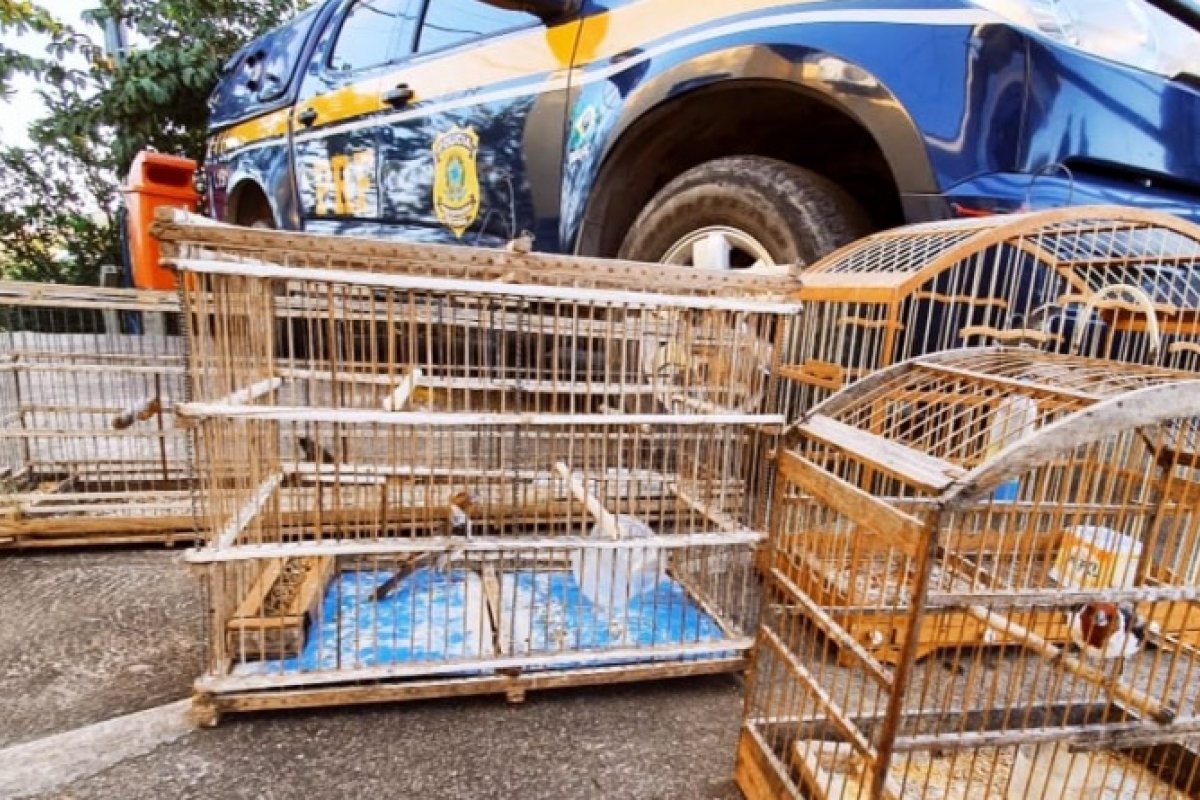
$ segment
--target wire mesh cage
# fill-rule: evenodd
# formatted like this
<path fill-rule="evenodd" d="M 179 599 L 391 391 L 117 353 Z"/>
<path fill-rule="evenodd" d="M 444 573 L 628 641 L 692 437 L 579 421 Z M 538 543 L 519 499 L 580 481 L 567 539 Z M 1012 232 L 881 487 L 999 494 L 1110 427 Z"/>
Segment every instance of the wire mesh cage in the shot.
<path fill-rule="evenodd" d="M 192 541 L 194 526 L 190 488 L 190 457 L 185 433 L 174 424 L 174 408 L 183 398 L 185 376 L 184 339 L 178 325 L 178 299 L 173 293 L 10 282 L 0 282 L 0 543 L 0 548 L 46 547 Z"/>
<path fill-rule="evenodd" d="M 874 374 L 831 397 L 789 431 L 778 464 L 767 581 L 738 760 L 738 782 L 748 797 L 911 798 L 1167 798 L 1200 796 L 1200 649 L 1197 567 L 1200 554 L 1200 380 L 1190 373 L 1012 348 L 978 348 L 923 356 Z"/>
<path fill-rule="evenodd" d="M 189 327 L 192 400 L 179 411 L 195 428 L 202 516 L 210 541 L 188 557 L 203 566 L 210 599 L 210 663 L 197 688 L 209 713 L 292 703 L 301 688 L 308 702 L 504 691 L 515 697 L 531 687 L 744 669 L 756 601 L 752 552 L 764 539 L 766 457 L 783 423 L 772 384 L 773 344 L 799 310 L 795 303 L 646 289 L 643 275 L 610 277 L 598 288 L 405 274 L 401 264 L 374 273 L 252 263 L 188 247 L 172 255 L 181 272 Z M 379 680 L 369 691 L 346 683 Z"/>
<path fill-rule="evenodd" d="M 803 413 L 834 392 L 873 371 L 925 353 L 978 344 L 1031 344 L 1047 350 L 1193 370 L 1200 369 L 1200 278 L 1193 268 L 1200 259 L 1200 228 L 1168 214 L 1117 207 L 1087 206 L 1013 215 L 943 221 L 897 228 L 857 241 L 823 259 L 803 274 L 804 324 L 796 327 L 781 368 L 794 416 Z"/>

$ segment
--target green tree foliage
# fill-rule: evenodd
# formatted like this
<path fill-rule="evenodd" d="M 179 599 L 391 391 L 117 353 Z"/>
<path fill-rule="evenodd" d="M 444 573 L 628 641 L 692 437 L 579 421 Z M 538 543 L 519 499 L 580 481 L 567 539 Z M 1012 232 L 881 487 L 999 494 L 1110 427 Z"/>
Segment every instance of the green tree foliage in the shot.
<path fill-rule="evenodd" d="M 90 170 L 92 177 L 79 171 L 80 160 L 52 149 L 6 147 L 0 150 L 0 274 L 9 279 L 89 284 L 96 285 L 102 265 L 120 263 L 119 245 L 114 228 L 118 198 L 115 182 L 102 171 Z"/>
<path fill-rule="evenodd" d="M 35 33 L 49 43 L 44 53 L 32 54 L 0 43 L 0 93 L 10 94 L 15 76 L 24 74 L 37 80 L 49 114 L 30 128 L 31 147 L 0 150 L 0 274 L 41 280 L 94 281 L 100 264 L 117 262 L 119 247 L 115 222 L 119 201 L 119 184 L 137 152 L 146 147 L 199 159 L 203 156 L 208 97 L 226 60 L 247 40 L 291 17 L 311 0 L 99 0 L 83 17 L 98 25 L 112 16 L 121 19 L 137 45 L 122 61 L 108 57 L 95 43 L 101 36 L 99 27 L 89 27 L 90 36 L 64 23 L 30 0 L 0 0 L 0 31 L 10 43 L 18 36 Z"/>

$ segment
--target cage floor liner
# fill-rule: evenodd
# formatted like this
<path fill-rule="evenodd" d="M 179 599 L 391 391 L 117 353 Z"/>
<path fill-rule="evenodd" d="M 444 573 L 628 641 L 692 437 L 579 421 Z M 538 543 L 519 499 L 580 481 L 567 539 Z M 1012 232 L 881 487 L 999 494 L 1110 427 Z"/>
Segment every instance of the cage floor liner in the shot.
<path fill-rule="evenodd" d="M 732 656 L 721 644 L 727 637 L 715 620 L 698 605 L 678 583 L 664 576 L 654 589 L 632 599 L 613 614 L 586 600 L 570 571 L 516 571 L 499 573 L 502 653 L 496 650 L 480 574 L 467 570 L 446 570 L 427 567 L 414 570 L 402 579 L 389 596 L 378 603 L 370 598 L 375 589 L 391 577 L 391 571 L 343 571 L 331 580 L 322 599 L 319 616 L 308 623 L 303 651 L 299 657 L 241 661 L 232 669 L 235 675 L 282 674 L 395 665 L 440 665 L 461 660 L 460 676 L 486 673 L 470 662 L 504 656 L 562 655 L 577 652 L 587 660 L 576 663 L 557 661 L 551 669 L 567 669 L 584 664 L 597 666 Z M 652 648 L 709 643 L 715 644 L 712 652 L 702 649 L 682 655 L 650 652 Z M 602 659 L 604 650 L 646 647 L 645 657 Z"/>

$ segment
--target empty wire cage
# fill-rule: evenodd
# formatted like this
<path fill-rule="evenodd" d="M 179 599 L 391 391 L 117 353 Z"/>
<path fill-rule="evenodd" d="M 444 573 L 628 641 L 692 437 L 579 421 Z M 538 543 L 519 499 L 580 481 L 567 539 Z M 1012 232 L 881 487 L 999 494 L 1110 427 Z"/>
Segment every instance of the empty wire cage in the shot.
<path fill-rule="evenodd" d="M 171 293 L 1 282 L 0 293 L 0 548 L 47 547 L 192 540 L 194 524 L 190 486 L 190 460 L 185 433 L 174 424 L 174 408 L 183 398 L 185 370 L 177 297 Z"/>
<path fill-rule="evenodd" d="M 349 681 L 381 680 L 376 696 L 498 691 L 520 694 L 527 687 L 744 668 L 757 593 L 751 560 L 765 514 L 766 456 L 783 422 L 772 387 L 773 344 L 798 311 L 793 303 L 645 290 L 641 278 L 599 289 L 379 273 L 240 263 L 213 254 L 205 258 L 178 257 L 191 333 L 192 400 L 180 410 L 195 426 L 206 546 L 189 556 L 204 567 L 211 606 L 209 672 L 198 682 L 203 707 L 218 711 L 292 702 L 281 690 L 303 686 L 311 702 L 343 702 L 366 696 Z"/>
<path fill-rule="evenodd" d="M 738 782 L 748 797 L 911 798 L 1167 798 L 1200 796 L 1200 673 L 1200 616 L 1195 568 L 1200 557 L 1200 381 L 1185 373 L 1017 349 L 987 348 L 930 355 L 884 370 L 831 397 L 790 431 L 779 460 L 765 595 L 738 759 Z"/>
<path fill-rule="evenodd" d="M 918 224 L 879 233 L 849 245 L 814 265 L 801 276 L 804 319 L 785 348 L 785 364 L 781 367 L 794 415 L 801 414 L 836 390 L 880 368 L 925 353 L 970 345 L 1023 343 L 1054 351 L 1195 370 L 1200 368 L 1200 281 L 1193 268 L 1200 258 L 1200 229 L 1169 214 L 1100 206 Z"/>

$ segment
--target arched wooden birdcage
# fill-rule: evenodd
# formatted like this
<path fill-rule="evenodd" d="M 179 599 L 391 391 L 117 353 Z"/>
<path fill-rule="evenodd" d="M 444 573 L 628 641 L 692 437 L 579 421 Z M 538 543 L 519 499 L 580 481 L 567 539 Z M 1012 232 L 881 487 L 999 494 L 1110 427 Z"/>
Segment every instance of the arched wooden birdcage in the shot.
<path fill-rule="evenodd" d="M 835 394 L 794 426 L 779 457 L 764 600 L 738 761 L 738 781 L 750 799 L 785 796 L 905 798 L 1176 798 L 1200 796 L 1200 513 L 1200 378 L 1190 373 L 1013 348 L 979 348 L 928 355 L 882 370 Z"/>
<path fill-rule="evenodd" d="M 186 433 L 175 425 L 174 406 L 183 400 L 185 375 L 184 340 L 178 324 L 178 297 L 173 293 L 0 281 L 0 548 L 33 548 L 194 541 L 189 455 Z"/>
<path fill-rule="evenodd" d="M 1200 273 L 1193 269 L 1200 259 L 1200 228 L 1168 214 L 1119 207 L 1095 206 L 918 224 L 886 231 L 852 243 L 802 273 L 804 320 L 785 349 L 783 372 L 794 414 L 800 414 L 836 390 L 880 368 L 925 353 L 971 345 L 1028 343 L 1048 350 L 1188 369 L 1200 369 Z"/>

